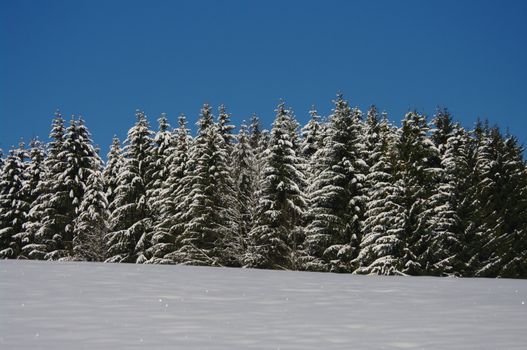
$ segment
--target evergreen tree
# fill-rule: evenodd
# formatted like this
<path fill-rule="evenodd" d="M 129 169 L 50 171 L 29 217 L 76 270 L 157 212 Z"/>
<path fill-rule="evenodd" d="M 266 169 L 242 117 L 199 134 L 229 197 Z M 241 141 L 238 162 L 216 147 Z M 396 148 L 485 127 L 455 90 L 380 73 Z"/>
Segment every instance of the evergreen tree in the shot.
<path fill-rule="evenodd" d="M 82 118 L 75 120 L 73 117 L 68 128 L 67 128 L 62 149 L 58 156 L 60 160 L 58 166 L 63 171 L 54 175 L 51 180 L 55 181 L 54 192 L 51 199 L 52 205 L 55 210 L 52 220 L 54 224 L 54 236 L 52 237 L 53 243 L 48 246 L 48 250 L 47 259 L 68 259 L 73 256 L 74 222 L 79 213 L 79 207 L 84 195 L 90 173 L 100 159 L 92 145 L 89 132 L 84 123 Z"/>
<path fill-rule="evenodd" d="M 123 164 L 123 159 L 121 147 L 119 138 L 114 135 L 110 149 L 109 153 L 107 155 L 107 161 L 106 165 L 103 170 L 102 174 L 104 183 L 104 190 L 108 203 L 110 204 L 114 202 L 117 186 L 118 188 L 118 179 L 122 164 Z M 110 211 L 112 211 L 116 208 L 109 206 Z"/>
<path fill-rule="evenodd" d="M 150 166 L 150 155 L 152 151 L 152 140 L 147 119 L 143 111 L 136 111 L 136 124 L 129 130 L 123 153 L 123 163 L 118 178 L 118 185 L 115 192 L 115 198 L 110 207 L 114 208 L 109 219 L 109 232 L 106 236 L 106 243 L 108 247 L 108 262 L 143 262 L 148 258 L 143 255 L 149 247 L 152 222 L 150 218 L 150 209 L 148 205 L 147 190 L 149 183 L 148 173 Z"/>
<path fill-rule="evenodd" d="M 224 138 L 224 143 L 230 154 L 232 144 L 235 138 L 232 133 L 236 126 L 230 124 L 230 115 L 226 111 L 226 107 L 222 104 L 219 108 L 219 113 L 217 122 L 220 135 Z"/>
<path fill-rule="evenodd" d="M 455 126 L 452 119 L 450 112 L 445 108 L 438 108 L 438 109 L 432 121 L 434 127 L 431 132 L 431 139 L 441 155 L 444 153 L 447 142 L 450 137 L 454 131 Z"/>
<path fill-rule="evenodd" d="M 402 198 L 401 183 L 396 180 L 395 172 L 397 155 L 396 150 L 397 135 L 389 125 L 385 117 L 380 121 L 376 109 L 374 105 L 368 112 L 366 122 L 366 148 L 368 156 L 367 161 L 370 168 L 365 180 L 365 192 L 366 196 L 365 217 L 362 227 L 363 234 L 360 246 L 361 250 L 356 260 L 358 266 L 354 273 L 388 275 L 401 274 L 402 237 L 406 218 L 404 208 L 401 204 Z"/>
<path fill-rule="evenodd" d="M 299 227 L 302 223 L 306 202 L 301 189 L 304 179 L 301 170 L 299 155 L 295 151 L 291 127 L 293 122 L 290 111 L 286 109 L 283 102 L 278 106 L 276 118 L 273 124 L 269 146 L 264 155 L 265 163 L 255 224 L 250 233 L 250 245 L 244 261 L 248 267 L 297 269 L 298 254 L 297 250 L 300 243 L 297 236 Z"/>
<path fill-rule="evenodd" d="M 255 157 L 252 148 L 250 145 L 250 139 L 248 134 L 246 125 L 242 123 L 238 136 L 237 142 L 234 146 L 232 157 L 234 162 L 233 176 L 236 194 L 236 224 L 239 237 L 241 251 L 239 253 L 240 257 L 246 253 L 248 235 L 253 225 L 252 221 L 256 202 L 254 195 L 256 191 Z"/>
<path fill-rule="evenodd" d="M 470 220 L 470 214 L 474 209 L 474 203 L 471 199 L 471 163 L 470 142 L 468 134 L 458 125 L 454 125 L 449 130 L 449 135 L 445 144 L 439 144 L 442 151 L 441 168 L 438 172 L 437 184 L 434 188 L 430 201 L 431 215 L 429 219 L 429 229 L 432 236 L 428 246 L 429 266 L 427 270 L 429 274 L 442 275 L 459 274 L 464 268 L 460 261 L 464 243 L 464 235 L 469 224 L 466 220 Z"/>
<path fill-rule="evenodd" d="M 20 254 L 22 243 L 17 236 L 22 230 L 29 208 L 29 204 L 25 195 L 24 190 L 26 180 L 25 175 L 26 161 L 27 155 L 22 142 L 18 149 L 12 149 L 5 162 L 0 180 L 0 258 L 16 258 Z"/>
<path fill-rule="evenodd" d="M 253 150 L 256 150 L 260 145 L 261 133 L 261 128 L 259 119 L 257 115 L 253 114 L 251 118 L 251 123 L 249 129 L 249 137 L 250 145 Z"/>
<path fill-rule="evenodd" d="M 56 232 L 60 232 L 60 228 L 55 217 L 59 210 L 57 201 L 55 195 L 62 184 L 57 182 L 57 177 L 65 171 L 65 161 L 63 158 L 63 153 L 66 131 L 63 118 L 58 109 L 54 117 L 50 134 L 50 141 L 47 148 L 47 158 L 45 159 L 44 166 L 46 172 L 37 189 L 38 196 L 31 204 L 31 208 L 29 214 L 29 219 L 26 225 L 26 231 L 28 236 L 34 238 L 34 243 L 24 246 L 24 255 L 31 259 L 47 259 L 52 257 L 48 253 L 59 248 L 59 243 L 61 236 Z"/>
<path fill-rule="evenodd" d="M 75 259 L 87 261 L 104 261 L 106 250 L 104 239 L 108 229 L 108 219 L 109 215 L 108 206 L 101 169 L 102 167 L 102 162 L 98 156 L 93 159 L 94 163 L 89 172 L 85 192 L 78 211 L 79 215 L 75 220 L 74 225 L 73 251 Z"/>
<path fill-rule="evenodd" d="M 319 271 L 351 271 L 350 263 L 358 252 L 358 245 L 355 241 L 360 238 L 360 224 L 362 200 L 362 188 L 364 181 L 364 175 L 367 166 L 361 158 L 362 150 L 360 127 L 360 117 L 356 110 L 354 113 L 340 93 L 335 102 L 334 113 L 330 116 L 324 140 L 324 146 L 317 151 L 314 156 L 318 161 L 315 165 L 313 171 L 315 175 L 308 189 L 310 203 L 308 213 L 309 224 L 306 229 L 306 241 L 307 257 L 306 268 Z"/>
<path fill-rule="evenodd" d="M 206 104 L 202 108 L 200 117 L 198 121 L 199 131 L 190 153 L 192 167 L 189 170 L 184 180 L 184 190 L 187 195 L 183 200 L 183 206 L 186 210 L 182 214 L 184 225 L 184 231 L 176 239 L 177 252 L 172 255 L 176 262 L 192 265 L 238 265 L 237 258 L 234 253 L 236 249 L 236 234 L 234 226 L 234 215 L 232 205 L 235 200 L 233 183 L 228 164 L 228 157 L 224 138 L 220 133 L 218 125 L 214 124 L 210 106 Z"/>
<path fill-rule="evenodd" d="M 45 180 L 47 170 L 45 165 L 46 159 L 46 154 L 43 144 L 36 138 L 31 141 L 29 155 L 30 161 L 27 166 L 26 171 L 26 179 L 23 190 L 23 195 L 29 206 L 25 223 L 22 231 L 17 235 L 22 245 L 21 250 L 21 257 L 29 258 L 28 253 L 34 248 L 35 240 L 34 236 L 29 228 L 33 224 L 30 210 L 36 202 L 39 196 L 43 181 Z"/>
<path fill-rule="evenodd" d="M 506 203 L 505 207 L 501 209 L 501 216 L 505 226 L 503 230 L 503 235 L 499 236 L 499 230 L 497 235 L 500 244 L 500 248 L 498 252 L 500 255 L 500 270 L 498 273 L 498 277 L 517 278 L 527 278 L 527 175 L 523 153 L 523 148 L 518 144 L 518 140 L 512 136 L 508 136 L 504 142 L 504 170 L 503 193 L 508 193 L 505 197 Z"/>
<path fill-rule="evenodd" d="M 403 236 L 405 253 L 403 257 L 404 267 L 403 272 L 409 274 L 420 274 L 427 269 L 426 265 L 429 259 L 427 247 L 431 236 L 427 225 L 430 214 L 430 197 L 432 193 L 432 189 L 436 182 L 438 169 L 434 166 L 438 163 L 439 152 L 427 135 L 429 130 L 425 117 L 415 112 L 408 112 L 403 120 L 398 148 L 399 162 L 397 171 L 404 191 L 404 206 L 407 219 Z"/>
<path fill-rule="evenodd" d="M 184 222 L 181 218 L 184 212 L 182 204 L 187 193 L 185 193 L 184 178 L 187 173 L 189 158 L 189 149 L 192 143 L 192 139 L 187 124 L 185 116 L 181 115 L 178 120 L 179 126 L 175 134 L 176 139 L 172 147 L 169 151 L 169 155 L 167 160 L 168 166 L 168 173 L 167 178 L 163 184 L 161 195 L 163 201 L 157 205 L 160 207 L 161 213 L 160 219 L 156 226 L 152 239 L 151 258 L 149 262 L 154 263 L 173 263 L 177 254 L 177 248 L 175 244 L 176 237 L 182 233 L 184 229 Z"/>
<path fill-rule="evenodd" d="M 480 218 L 477 229 L 481 247 L 478 251 L 476 276 L 501 276 L 508 277 L 525 276 L 525 260 L 520 260 L 524 253 L 521 249 L 526 245 L 520 240 L 525 237 L 526 220 L 525 167 L 521 149 L 514 138 L 504 139 L 498 128 L 494 127 L 484 137 L 479 150 L 477 162 L 480 178 L 477 195 L 480 202 L 479 214 Z"/>
<path fill-rule="evenodd" d="M 158 132 L 156 133 L 153 141 L 152 158 L 150 162 L 149 177 L 150 179 L 148 191 L 149 205 L 151 209 L 154 219 L 159 219 L 160 211 L 164 197 L 161 195 L 162 187 L 168 176 L 168 166 L 169 168 L 168 158 L 175 142 L 173 133 L 169 130 L 170 126 L 164 112 L 158 120 L 159 124 Z"/>
<path fill-rule="evenodd" d="M 314 106 L 310 112 L 311 118 L 307 124 L 302 128 L 302 132 L 301 153 L 308 163 L 311 158 L 315 153 L 322 145 L 322 137 L 320 121 L 320 117 L 317 112 Z"/>

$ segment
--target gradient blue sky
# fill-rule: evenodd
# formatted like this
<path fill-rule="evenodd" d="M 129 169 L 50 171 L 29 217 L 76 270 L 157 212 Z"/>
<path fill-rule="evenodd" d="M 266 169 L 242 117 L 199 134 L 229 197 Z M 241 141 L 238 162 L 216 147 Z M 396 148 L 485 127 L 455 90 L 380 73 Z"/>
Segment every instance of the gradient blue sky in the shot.
<path fill-rule="evenodd" d="M 36 134 L 47 141 L 52 113 L 59 107 L 65 116 L 83 114 L 95 142 L 105 155 L 113 133 L 123 138 L 135 120 L 134 111 L 138 108 L 145 110 L 153 126 L 161 112 L 166 112 L 174 127 L 179 114 L 184 112 L 193 125 L 203 103 L 226 104 L 234 122 L 238 123 L 255 112 L 261 117 L 266 127 L 270 126 L 278 100 L 283 97 L 301 122 L 307 121 L 309 108 L 314 103 L 322 115 L 329 114 L 336 91 L 342 91 L 352 104 L 366 110 L 372 102 L 389 113 L 390 119 L 397 121 L 411 108 L 432 116 L 438 105 L 448 107 L 462 124 L 470 127 L 478 116 L 511 130 L 524 143 L 527 139 L 527 1 L 167 1 L 99 0 L 55 1 L 0 0 L 0 146 L 5 152 L 22 137 L 27 140 Z"/>

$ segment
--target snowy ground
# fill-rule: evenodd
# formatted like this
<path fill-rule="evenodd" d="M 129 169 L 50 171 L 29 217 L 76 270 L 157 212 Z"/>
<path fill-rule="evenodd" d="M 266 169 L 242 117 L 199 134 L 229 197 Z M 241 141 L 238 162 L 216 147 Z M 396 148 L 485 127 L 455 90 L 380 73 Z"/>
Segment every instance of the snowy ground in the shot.
<path fill-rule="evenodd" d="M 527 280 L 379 277 L 293 272 L 193 267 L 79 263 L 59 263 L 0 261 L 0 349 L 9 349 L 309 349 L 425 348 L 432 349 L 527 349 Z"/>

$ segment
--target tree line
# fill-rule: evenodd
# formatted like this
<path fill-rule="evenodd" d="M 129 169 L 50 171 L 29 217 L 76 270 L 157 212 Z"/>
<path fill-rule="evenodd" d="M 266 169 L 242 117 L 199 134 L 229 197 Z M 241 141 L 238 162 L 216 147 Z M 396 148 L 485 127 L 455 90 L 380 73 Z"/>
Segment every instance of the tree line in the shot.
<path fill-rule="evenodd" d="M 527 278 L 527 173 L 522 147 L 516 138 L 479 120 L 471 131 L 454 122 L 448 110 L 439 108 L 431 121 L 416 111 L 407 112 L 398 128 L 373 106 L 364 114 L 338 94 L 331 115 L 324 119 L 313 109 L 308 123 L 301 128 L 292 111 L 282 102 L 278 105 L 271 131 L 263 130 L 257 116 L 235 129 L 224 106 L 220 106 L 216 118 L 208 103 L 202 107 L 197 124 L 197 133 L 193 138 L 184 115 L 179 117 L 177 127 L 172 129 L 165 114 L 160 115 L 158 131 L 151 131 L 146 115 L 140 110 L 122 146 L 115 136 L 106 163 L 102 161 L 82 118 L 73 118 L 68 125 L 58 111 L 54 116 L 49 142 L 45 145 L 37 139 L 32 140 L 28 149 L 22 143 L 0 159 L 0 257 L 19 259 L 104 261 L 108 262 L 203 265 L 342 272 L 365 274 L 506 277 Z"/>

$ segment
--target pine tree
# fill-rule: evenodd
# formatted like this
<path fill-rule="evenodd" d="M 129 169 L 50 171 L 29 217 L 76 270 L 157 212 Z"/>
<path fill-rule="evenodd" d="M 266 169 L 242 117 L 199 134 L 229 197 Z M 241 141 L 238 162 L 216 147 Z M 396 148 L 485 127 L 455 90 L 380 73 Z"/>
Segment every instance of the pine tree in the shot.
<path fill-rule="evenodd" d="M 147 119 L 143 111 L 136 111 L 136 124 L 129 130 L 123 153 L 123 163 L 118 178 L 118 185 L 115 192 L 115 198 L 110 207 L 114 208 L 109 218 L 109 232 L 106 236 L 106 243 L 108 247 L 108 262 L 143 262 L 148 258 L 143 255 L 149 247 L 152 222 L 150 218 L 150 210 L 148 206 L 147 189 L 149 185 L 148 173 L 150 166 L 149 162 L 152 149 L 152 140 Z"/>
<path fill-rule="evenodd" d="M 255 158 L 253 150 L 250 144 L 250 139 L 248 134 L 246 125 L 242 124 L 238 135 L 237 142 L 234 146 L 232 156 L 234 165 L 233 176 L 236 194 L 236 224 L 239 235 L 240 246 L 241 250 L 238 255 L 243 256 L 246 252 L 248 235 L 253 225 L 252 221 L 256 205 L 256 201 L 254 195 L 257 189 L 256 185 Z"/>
<path fill-rule="evenodd" d="M 249 129 L 249 137 L 250 145 L 253 150 L 255 150 L 260 146 L 261 134 L 261 128 L 259 119 L 257 115 L 253 114 L 251 118 L 251 123 Z"/>
<path fill-rule="evenodd" d="M 308 164 L 311 158 L 320 147 L 321 149 L 323 138 L 320 122 L 320 117 L 317 112 L 314 105 L 310 111 L 311 118 L 307 124 L 303 127 L 301 132 L 302 134 L 301 153 Z"/>
<path fill-rule="evenodd" d="M 90 173 L 99 158 L 91 142 L 89 131 L 86 127 L 82 118 L 75 120 L 73 117 L 67 129 L 61 151 L 58 155 L 59 161 L 56 168 L 63 171 L 54 173 L 50 181 L 54 181 L 53 192 L 51 196 L 51 204 L 54 210 L 52 220 L 54 232 L 51 244 L 48 244 L 48 253 L 45 259 L 69 259 L 73 256 L 74 222 L 79 213 L 79 207 L 84 195 Z"/>
<path fill-rule="evenodd" d="M 427 270 L 429 274 L 442 275 L 460 274 L 464 268 L 460 262 L 463 248 L 464 234 L 467 227 L 467 220 L 474 208 L 474 202 L 470 199 L 471 183 L 471 164 L 470 141 L 467 133 L 458 125 L 453 125 L 449 130 L 448 137 L 445 144 L 437 143 L 442 151 L 441 168 L 438 173 L 437 183 L 430 198 L 431 215 L 429 219 L 429 229 L 432 236 L 428 246 L 429 266 Z"/>
<path fill-rule="evenodd" d="M 22 242 L 17 236 L 23 229 L 29 208 L 29 204 L 24 191 L 26 179 L 25 173 L 27 153 L 22 142 L 18 149 L 12 149 L 5 162 L 0 180 L 0 258 L 14 258 L 18 257 L 21 251 Z"/>
<path fill-rule="evenodd" d="M 500 241 L 500 249 L 498 252 L 501 258 L 500 265 L 499 277 L 516 278 L 527 278 L 527 175 L 523 153 L 523 148 L 518 144 L 518 140 L 512 136 L 508 136 L 504 142 L 504 171 L 503 194 L 507 194 L 505 196 L 506 204 L 501 213 L 502 218 L 505 225 L 502 237 L 498 236 Z"/>
<path fill-rule="evenodd" d="M 27 236 L 32 237 L 35 242 L 24 247 L 24 255 L 31 259 L 47 259 L 51 257 L 47 254 L 58 248 L 58 242 L 62 237 L 55 233 L 59 232 L 59 228 L 55 220 L 55 216 L 58 211 L 55 195 L 58 189 L 62 185 L 56 181 L 57 177 L 65 170 L 65 160 L 62 158 L 66 131 L 63 117 L 57 109 L 54 117 L 50 134 L 50 141 L 47 148 L 47 156 L 44 163 L 44 167 L 46 171 L 45 175 L 37 188 L 38 196 L 31 204 L 31 208 L 29 214 L 29 219 L 26 225 Z"/>
<path fill-rule="evenodd" d="M 236 233 L 233 224 L 234 215 L 232 205 L 235 200 L 233 183 L 228 164 L 228 158 L 225 141 L 213 119 L 210 106 L 206 104 L 202 108 L 200 117 L 198 121 L 199 131 L 190 153 L 191 161 L 191 166 L 184 180 L 184 190 L 187 195 L 183 200 L 183 206 L 186 210 L 182 214 L 184 225 L 184 231 L 176 239 L 177 251 L 172 256 L 176 262 L 192 265 L 238 265 L 237 258 L 234 254 Z"/>
<path fill-rule="evenodd" d="M 299 227 L 302 223 L 306 202 L 301 189 L 304 179 L 301 170 L 299 155 L 295 152 L 291 127 L 293 122 L 290 111 L 286 109 L 283 102 L 278 106 L 276 118 L 273 124 L 269 146 L 264 155 L 265 161 L 255 224 L 250 233 L 250 245 L 245 258 L 246 265 L 250 267 L 296 269 L 298 256 L 297 250 L 300 243 L 296 235 Z"/>
<path fill-rule="evenodd" d="M 174 146 L 174 136 L 170 129 L 170 125 L 164 112 L 158 120 L 159 124 L 158 132 L 155 134 L 150 162 L 149 176 L 150 179 L 148 191 L 149 205 L 152 211 L 152 215 L 155 220 L 158 220 L 160 215 L 160 209 L 163 204 L 163 196 L 161 195 L 162 187 L 168 176 L 168 169 L 169 165 L 168 160 L 170 153 Z"/>
<path fill-rule="evenodd" d="M 121 168 L 123 163 L 123 159 L 121 147 L 119 138 L 114 135 L 109 153 L 107 155 L 107 162 L 102 173 L 104 184 L 104 191 L 107 198 L 108 203 L 110 204 L 114 202 L 117 186 L 118 188 L 118 179 Z M 110 211 L 112 211 L 116 208 L 109 206 Z"/>
<path fill-rule="evenodd" d="M 408 112 L 403 120 L 398 148 L 399 162 L 397 171 L 404 190 L 404 206 L 407 218 L 403 237 L 405 253 L 403 257 L 404 267 L 403 272 L 409 274 L 420 274 L 427 269 L 426 265 L 429 259 L 426 254 L 430 252 L 427 248 L 431 235 L 428 229 L 428 222 L 430 213 L 430 197 L 437 178 L 437 168 L 439 152 L 431 140 L 427 136 L 429 128 L 425 117 L 415 112 Z"/>
<path fill-rule="evenodd" d="M 438 109 L 432 121 L 434 127 L 431 132 L 431 139 L 441 155 L 444 153 L 447 142 L 450 137 L 454 131 L 455 126 L 452 119 L 450 112 L 445 108 L 438 108 Z"/>
<path fill-rule="evenodd" d="M 525 235 L 526 220 L 525 167 L 521 149 L 514 138 L 505 139 L 497 127 L 496 127 L 491 129 L 483 138 L 478 155 L 477 166 L 479 170 L 480 180 L 478 184 L 478 197 L 481 206 L 478 213 L 480 216 L 479 225 L 477 229 L 481 247 L 478 251 L 476 276 L 496 277 L 495 276 L 513 277 L 525 275 L 525 261 L 520 259 L 524 253 L 521 248 L 525 246 L 521 240 Z"/>
<path fill-rule="evenodd" d="M 388 275 L 401 274 L 402 238 L 406 218 L 404 209 L 402 205 L 402 196 L 401 185 L 396 179 L 395 172 L 397 155 L 396 150 L 397 135 L 389 125 L 385 116 L 380 121 L 376 109 L 374 105 L 368 112 L 366 123 L 366 151 L 369 170 L 365 180 L 365 217 L 362 227 L 363 234 L 360 246 L 360 252 L 356 260 L 358 266 L 354 273 Z"/>
<path fill-rule="evenodd" d="M 98 156 L 93 159 L 92 169 L 89 169 L 89 173 L 86 185 L 86 189 L 78 210 L 79 216 L 75 219 L 74 226 L 73 251 L 75 259 L 87 261 L 104 261 L 106 250 L 104 239 L 108 229 L 108 219 L 109 215 L 107 198 L 104 189 L 104 184 L 101 170 L 102 166 L 102 162 Z"/>
<path fill-rule="evenodd" d="M 152 240 L 151 256 L 150 263 L 173 263 L 177 248 L 175 244 L 176 237 L 182 233 L 184 229 L 184 222 L 181 218 L 184 211 L 181 205 L 184 201 L 186 195 L 184 183 L 184 178 L 187 173 L 189 158 L 189 149 L 192 143 L 192 139 L 187 124 L 185 116 L 181 115 L 178 120 L 179 125 L 175 135 L 176 140 L 169 151 L 169 155 L 167 160 L 168 166 L 168 172 L 167 177 L 162 186 L 161 196 L 164 200 L 160 203 L 155 205 L 160 207 L 160 219 L 156 225 Z"/>
<path fill-rule="evenodd" d="M 319 271 L 349 271 L 353 268 L 349 264 L 358 252 L 358 245 L 355 241 L 360 239 L 360 218 L 362 214 L 362 190 L 366 168 L 365 162 L 361 159 L 362 149 L 360 127 L 360 116 L 357 111 L 353 111 L 339 93 L 335 102 L 334 113 L 330 116 L 324 140 L 324 146 L 317 151 L 314 156 L 318 160 L 313 171 L 315 175 L 308 189 L 308 194 L 310 201 L 308 216 L 309 223 L 306 229 L 306 241 L 307 257 L 306 268 Z"/>
<path fill-rule="evenodd" d="M 230 154 L 233 142 L 235 138 L 232 133 L 236 126 L 230 124 L 230 115 L 226 111 L 226 107 L 222 104 L 219 108 L 219 113 L 217 122 L 220 135 L 224 138 L 224 143 Z"/>
<path fill-rule="evenodd" d="M 23 226 L 23 230 L 17 236 L 21 243 L 21 257 L 29 258 L 28 253 L 34 248 L 35 240 L 34 236 L 29 228 L 33 224 L 30 210 L 36 202 L 40 194 L 40 190 L 45 179 L 47 170 L 45 165 L 46 159 L 46 154 L 43 144 L 36 138 L 31 141 L 29 155 L 30 161 L 27 166 L 26 171 L 26 179 L 23 190 L 23 195 L 29 206 L 28 208 L 26 220 Z"/>

